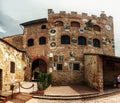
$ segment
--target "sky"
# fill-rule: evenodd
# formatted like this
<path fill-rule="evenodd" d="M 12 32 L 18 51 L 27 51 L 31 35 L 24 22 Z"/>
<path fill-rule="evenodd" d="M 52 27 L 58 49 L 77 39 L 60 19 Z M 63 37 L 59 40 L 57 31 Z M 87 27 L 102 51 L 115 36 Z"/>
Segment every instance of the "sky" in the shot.
<path fill-rule="evenodd" d="M 115 48 L 115 52 L 116 56 L 120 56 L 120 28 L 120 21 L 119 4 L 119 0 L 111 1 L 113 0 L 0 0 L 0 38 L 4 37 L 23 33 L 23 31 L 19 24 L 32 20 L 34 20 L 42 18 L 47 18 L 47 11 L 48 9 L 52 9 L 57 13 L 60 11 L 64 11 L 69 12 L 74 11 L 81 15 L 82 12 L 87 13 L 89 14 L 87 15 L 95 15 L 99 16 L 101 13 L 101 11 L 104 11 L 107 16 L 113 16 L 114 26 Z"/>

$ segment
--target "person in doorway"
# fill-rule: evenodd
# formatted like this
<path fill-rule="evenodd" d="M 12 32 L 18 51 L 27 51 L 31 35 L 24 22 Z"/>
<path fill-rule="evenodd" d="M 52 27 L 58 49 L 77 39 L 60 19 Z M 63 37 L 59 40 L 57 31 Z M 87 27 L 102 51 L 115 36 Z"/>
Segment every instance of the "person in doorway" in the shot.
<path fill-rule="evenodd" d="M 120 88 L 120 75 L 118 75 L 117 78 L 117 87 Z"/>

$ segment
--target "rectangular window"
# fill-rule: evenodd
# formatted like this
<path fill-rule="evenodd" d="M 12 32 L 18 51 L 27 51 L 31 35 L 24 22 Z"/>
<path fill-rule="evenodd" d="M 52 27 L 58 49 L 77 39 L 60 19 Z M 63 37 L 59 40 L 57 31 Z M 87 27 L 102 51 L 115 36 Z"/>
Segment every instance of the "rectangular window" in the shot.
<path fill-rule="evenodd" d="M 49 60 L 52 61 L 53 61 L 53 57 L 49 57 Z"/>
<path fill-rule="evenodd" d="M 56 54 L 54 57 L 54 62 L 58 62 L 58 56 Z"/>
<path fill-rule="evenodd" d="M 11 73 L 15 73 L 15 63 L 14 62 L 10 62 L 10 71 Z"/>
<path fill-rule="evenodd" d="M 73 63 L 73 70 L 80 70 L 80 64 L 78 63 Z"/>
<path fill-rule="evenodd" d="M 57 64 L 57 70 L 62 70 L 62 64 Z"/>
<path fill-rule="evenodd" d="M 50 61 L 50 66 L 52 69 L 53 65 L 53 62 Z"/>
<path fill-rule="evenodd" d="M 64 60 L 64 56 L 59 56 L 59 62 L 63 62 Z"/>

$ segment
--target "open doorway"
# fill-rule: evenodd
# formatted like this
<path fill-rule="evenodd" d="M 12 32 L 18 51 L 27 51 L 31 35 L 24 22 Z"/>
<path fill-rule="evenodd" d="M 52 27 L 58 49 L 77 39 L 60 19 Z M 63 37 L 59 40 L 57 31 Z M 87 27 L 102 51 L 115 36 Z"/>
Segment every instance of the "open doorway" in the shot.
<path fill-rule="evenodd" d="M 104 89 L 108 89 L 115 88 L 117 76 L 120 74 L 120 58 L 119 60 L 114 58 L 104 58 L 103 67 L 103 77 L 104 85 Z"/>
<path fill-rule="evenodd" d="M 0 68 L 0 90 L 2 90 L 2 70 Z"/>
<path fill-rule="evenodd" d="M 37 60 L 33 61 L 32 66 L 32 80 L 36 80 L 40 72 L 45 73 L 47 73 L 47 66 L 46 62 L 42 59 L 35 59 Z"/>

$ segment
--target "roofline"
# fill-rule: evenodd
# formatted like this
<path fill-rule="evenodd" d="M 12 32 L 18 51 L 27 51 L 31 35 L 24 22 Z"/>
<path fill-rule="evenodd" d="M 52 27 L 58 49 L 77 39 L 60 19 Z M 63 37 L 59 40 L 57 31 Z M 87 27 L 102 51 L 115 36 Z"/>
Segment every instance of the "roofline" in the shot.
<path fill-rule="evenodd" d="M 83 55 L 98 55 L 104 57 L 108 57 L 113 58 L 120 59 L 120 57 L 116 56 L 103 54 L 91 53 L 86 53 Z"/>
<path fill-rule="evenodd" d="M 25 26 L 38 23 L 44 23 L 48 22 L 47 18 L 41 18 L 43 19 L 39 19 L 30 21 L 20 24 L 20 25 Z"/>
<path fill-rule="evenodd" d="M 23 36 L 23 34 L 18 34 L 14 35 L 8 36 L 1 38 L 4 39 L 9 38 L 17 36 Z"/>
<path fill-rule="evenodd" d="M 19 49 L 12 45 L 6 41 L 0 38 L 0 42 L 1 41 L 15 49 L 20 52 L 22 52 L 26 53 L 26 51 L 22 50 Z"/>

